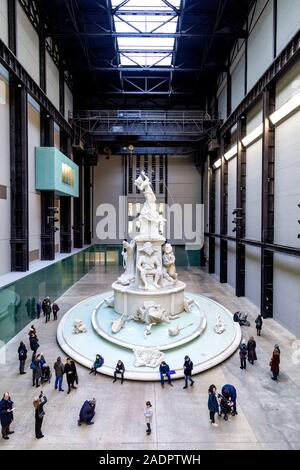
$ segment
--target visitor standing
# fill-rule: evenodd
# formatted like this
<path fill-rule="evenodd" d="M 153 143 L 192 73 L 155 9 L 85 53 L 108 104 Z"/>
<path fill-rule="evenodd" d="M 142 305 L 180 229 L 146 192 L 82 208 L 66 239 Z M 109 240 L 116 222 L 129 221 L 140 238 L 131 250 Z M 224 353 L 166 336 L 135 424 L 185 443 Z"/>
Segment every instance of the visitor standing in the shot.
<path fill-rule="evenodd" d="M 19 373 L 22 375 L 27 373 L 24 371 L 26 359 L 27 359 L 27 349 L 24 343 L 21 341 L 18 349 L 19 365 Z"/>
<path fill-rule="evenodd" d="M 85 423 L 88 425 L 92 425 L 95 423 L 91 420 L 95 417 L 95 411 L 96 401 L 94 397 L 92 400 L 86 400 L 82 406 L 79 414 L 78 425 L 79 426 L 81 426 L 81 423 Z"/>
<path fill-rule="evenodd" d="M 49 320 L 50 322 L 51 309 L 51 305 L 50 298 L 48 297 L 46 297 L 45 308 L 45 318 L 46 316 L 45 320 L 46 324 Z"/>
<path fill-rule="evenodd" d="M 248 341 L 247 345 L 248 357 L 248 361 L 253 365 L 255 360 L 257 360 L 256 349 L 256 343 L 254 339 L 255 338 L 251 336 Z"/>
<path fill-rule="evenodd" d="M 93 372 L 95 376 L 97 372 L 98 367 L 99 368 L 103 366 L 102 365 L 104 364 L 104 359 L 101 355 L 97 354 L 96 357 L 96 358 L 90 371 L 89 374 L 90 376 Z"/>
<path fill-rule="evenodd" d="M 146 430 L 147 435 L 150 435 L 151 433 L 151 426 L 153 415 L 152 406 L 150 401 L 147 401 L 146 403 L 146 407 L 144 411 L 144 415 L 147 429 Z"/>
<path fill-rule="evenodd" d="M 40 316 L 42 309 L 42 304 L 40 300 L 38 300 L 36 304 L 36 318 L 39 319 L 40 317 Z"/>
<path fill-rule="evenodd" d="M 257 333 L 257 336 L 261 336 L 261 332 L 263 323 L 263 320 L 261 315 L 258 315 L 255 321 Z"/>
<path fill-rule="evenodd" d="M 55 390 L 59 389 L 58 390 L 63 392 L 62 386 L 64 370 L 64 366 L 61 360 L 61 357 L 59 356 L 54 364 L 55 378 Z"/>
<path fill-rule="evenodd" d="M 190 386 L 193 386 L 194 384 L 194 380 L 193 382 L 192 377 L 193 363 L 189 357 L 190 356 L 185 356 L 184 361 L 183 367 L 184 371 L 185 379 L 185 386 L 182 388 L 185 389 L 188 387 L 188 381 L 190 382 Z"/>
<path fill-rule="evenodd" d="M 14 418 L 13 415 L 14 408 L 14 404 L 10 398 L 9 392 L 5 392 L 3 395 L 2 399 L 0 402 L 0 419 L 2 430 L 2 435 L 3 439 L 8 440 L 9 438 L 8 436 L 14 433 L 14 431 L 10 431 L 10 426 Z"/>
<path fill-rule="evenodd" d="M 76 366 L 74 361 L 69 358 L 68 357 L 64 368 L 64 372 L 66 375 L 68 387 L 68 391 L 67 393 L 68 395 L 71 391 L 71 389 L 75 389 L 77 388 L 74 384 L 76 380 L 78 384 L 78 380 Z"/>
<path fill-rule="evenodd" d="M 37 336 L 37 334 L 36 329 L 34 325 L 31 325 L 30 329 L 28 333 L 29 338 L 32 336 Z"/>
<path fill-rule="evenodd" d="M 44 406 L 47 402 L 47 398 L 43 395 L 43 391 L 42 390 L 39 396 L 34 398 L 33 404 L 35 411 L 35 434 L 37 439 L 43 438 L 44 436 L 42 433 L 41 426 L 42 428 L 43 419 L 45 415 Z"/>
<path fill-rule="evenodd" d="M 29 339 L 30 345 L 30 347 L 33 352 L 32 357 L 32 361 L 36 354 L 39 347 L 38 339 L 36 335 L 31 335 Z"/>
<path fill-rule="evenodd" d="M 208 393 L 208 406 L 210 421 L 212 425 L 212 426 L 217 427 L 218 425 L 215 421 L 215 416 L 216 412 L 218 415 L 219 411 L 219 405 L 218 401 L 217 394 L 216 386 L 213 384 L 209 386 Z"/>
<path fill-rule="evenodd" d="M 280 350 L 278 345 L 275 345 L 274 348 L 271 360 L 270 361 L 270 366 L 272 374 L 272 380 L 276 381 L 278 380 L 280 359 Z"/>
<path fill-rule="evenodd" d="M 38 353 L 38 355 L 33 357 L 30 367 L 32 370 L 32 386 L 36 386 L 38 388 L 40 385 L 40 381 L 42 377 L 42 368 L 40 359 L 40 355 Z"/>
<path fill-rule="evenodd" d="M 56 320 L 57 320 L 57 314 L 60 309 L 58 305 L 55 303 L 52 304 L 53 319 Z"/>
<path fill-rule="evenodd" d="M 117 378 L 117 374 L 120 374 L 121 376 L 121 384 L 123 384 L 124 378 L 125 368 L 124 363 L 120 360 L 118 360 L 114 373 L 114 378 L 113 383 L 116 382 Z"/>
<path fill-rule="evenodd" d="M 246 365 L 247 351 L 247 346 L 245 342 L 246 341 L 243 341 L 239 348 L 240 364 L 240 368 L 243 369 L 241 370 L 246 369 Z"/>

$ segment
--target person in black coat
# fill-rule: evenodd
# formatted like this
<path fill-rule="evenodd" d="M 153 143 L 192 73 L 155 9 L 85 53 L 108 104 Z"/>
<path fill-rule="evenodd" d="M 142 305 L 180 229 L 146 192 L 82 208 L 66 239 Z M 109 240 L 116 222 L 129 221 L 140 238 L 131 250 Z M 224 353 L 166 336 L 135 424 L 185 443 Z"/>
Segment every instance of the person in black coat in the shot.
<path fill-rule="evenodd" d="M 55 303 L 52 304 L 53 319 L 56 320 L 57 320 L 57 314 L 60 309 L 58 305 Z"/>
<path fill-rule="evenodd" d="M 41 429 L 43 421 L 44 415 L 45 417 L 45 412 L 43 408 L 44 406 L 47 402 L 47 398 L 43 395 L 43 391 L 41 391 L 40 395 L 34 399 L 33 404 L 33 405 L 35 409 L 35 434 L 37 439 L 43 438 L 44 436 Z"/>
<path fill-rule="evenodd" d="M 255 321 L 257 333 L 258 336 L 261 336 L 261 332 L 263 323 L 263 320 L 261 315 L 258 315 Z"/>
<path fill-rule="evenodd" d="M 88 424 L 86 425 L 91 425 L 95 423 L 92 420 L 95 415 L 95 411 L 96 401 L 94 397 L 91 401 L 86 400 L 82 406 L 79 414 L 78 425 L 80 427 L 82 422 Z"/>
<path fill-rule="evenodd" d="M 193 363 L 189 357 L 190 356 L 185 356 L 184 361 L 184 366 L 183 364 L 185 379 L 185 386 L 182 388 L 185 389 L 188 387 L 188 381 L 190 381 L 190 385 L 193 386 L 194 384 L 194 380 L 193 382 L 192 377 Z"/>
<path fill-rule="evenodd" d="M 3 439 L 7 440 L 9 439 L 9 435 L 14 433 L 14 431 L 10 431 L 10 426 L 14 418 L 13 417 L 13 409 L 14 411 L 13 403 L 11 400 L 8 392 L 5 392 L 1 401 L 0 402 L 0 420 L 2 428 L 2 435 Z"/>
<path fill-rule="evenodd" d="M 121 384 L 123 384 L 124 378 L 125 368 L 124 363 L 120 360 L 118 360 L 114 373 L 114 378 L 113 383 L 116 382 L 117 378 L 117 374 L 120 374 L 121 376 Z"/>
<path fill-rule="evenodd" d="M 78 388 L 74 386 L 75 380 L 78 384 L 78 380 L 76 366 L 74 361 L 69 358 L 68 357 L 64 368 L 64 372 L 66 375 L 68 387 L 68 391 L 67 394 L 69 394 L 70 393 L 72 388 L 74 389 Z"/>
<path fill-rule="evenodd" d="M 251 336 L 247 344 L 248 357 L 248 361 L 253 365 L 255 360 L 257 360 L 256 349 L 256 343 L 253 337 Z"/>
<path fill-rule="evenodd" d="M 21 341 L 18 349 L 19 365 L 19 371 L 21 375 L 26 374 L 25 370 L 24 372 L 25 362 L 27 358 L 27 349 L 24 343 Z"/>
<path fill-rule="evenodd" d="M 240 346 L 239 350 L 240 362 L 241 365 L 240 366 L 241 369 L 246 369 L 246 365 L 247 351 L 247 346 L 244 340 Z"/>
<path fill-rule="evenodd" d="M 37 355 L 36 354 L 36 353 L 39 347 L 38 339 L 36 335 L 32 334 L 29 338 L 30 346 L 31 350 L 33 351 L 32 358 Z"/>

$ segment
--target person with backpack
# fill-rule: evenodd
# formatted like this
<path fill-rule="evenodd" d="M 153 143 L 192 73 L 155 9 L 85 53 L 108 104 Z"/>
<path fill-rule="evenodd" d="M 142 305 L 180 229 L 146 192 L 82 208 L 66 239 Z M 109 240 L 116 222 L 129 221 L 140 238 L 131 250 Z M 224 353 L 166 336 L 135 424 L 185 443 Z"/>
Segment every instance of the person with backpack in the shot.
<path fill-rule="evenodd" d="M 20 375 L 26 374 L 26 372 L 24 371 L 26 359 L 27 359 L 27 349 L 24 343 L 21 341 L 18 349 L 19 365 L 19 371 Z"/>
<path fill-rule="evenodd" d="M 258 315 L 255 321 L 257 333 L 257 336 L 261 336 L 261 332 L 263 323 L 263 320 L 261 315 Z"/>

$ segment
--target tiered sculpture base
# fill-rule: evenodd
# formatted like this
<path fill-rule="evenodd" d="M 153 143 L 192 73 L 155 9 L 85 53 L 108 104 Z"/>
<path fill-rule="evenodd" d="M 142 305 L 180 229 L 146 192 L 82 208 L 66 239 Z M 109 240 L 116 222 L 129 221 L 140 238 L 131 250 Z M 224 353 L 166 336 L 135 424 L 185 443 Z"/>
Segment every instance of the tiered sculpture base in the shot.
<path fill-rule="evenodd" d="M 146 291 L 137 287 L 133 287 L 123 286 L 117 283 L 118 282 L 113 283 L 112 287 L 114 291 L 114 307 L 115 311 L 121 314 L 132 314 L 146 301 L 153 301 L 160 305 L 168 313 L 172 315 L 181 313 L 183 311 L 184 299 L 184 293 L 185 285 L 182 281 L 177 281 L 175 286 L 169 286 L 165 288 Z"/>
<path fill-rule="evenodd" d="M 186 293 L 185 298 L 194 300 L 191 311 L 182 313 L 179 318 L 168 323 L 161 323 L 152 327 L 152 333 L 148 336 L 144 334 L 145 324 L 132 321 L 126 322 L 124 328 L 117 334 L 111 333 L 111 321 L 120 318 L 120 314 L 105 304 L 104 300 L 112 295 L 112 291 L 88 298 L 75 306 L 65 314 L 58 326 L 57 335 L 58 342 L 66 354 L 84 366 L 91 367 L 97 353 L 104 357 L 104 363 L 99 372 L 112 377 L 117 360 L 121 359 L 124 363 L 126 368 L 125 379 L 151 381 L 160 379 L 158 367 L 135 366 L 134 348 L 156 348 L 164 354 L 166 362 L 175 370 L 174 379 L 183 377 L 183 364 L 185 355 L 189 355 L 194 363 L 194 374 L 204 371 L 222 362 L 236 350 L 241 340 L 241 331 L 239 325 L 233 322 L 231 313 L 221 305 L 206 297 L 192 293 Z M 73 323 L 78 319 L 82 320 L 86 328 L 86 333 L 73 334 Z M 216 334 L 214 330 L 217 313 L 225 326 L 225 331 L 221 334 Z M 170 337 L 169 330 L 177 327 L 181 329 L 180 334 Z M 172 292 L 181 296 L 181 283 L 177 283 L 178 292 Z M 119 311 L 124 311 L 122 306 Z M 114 291 L 116 296 L 115 284 Z"/>

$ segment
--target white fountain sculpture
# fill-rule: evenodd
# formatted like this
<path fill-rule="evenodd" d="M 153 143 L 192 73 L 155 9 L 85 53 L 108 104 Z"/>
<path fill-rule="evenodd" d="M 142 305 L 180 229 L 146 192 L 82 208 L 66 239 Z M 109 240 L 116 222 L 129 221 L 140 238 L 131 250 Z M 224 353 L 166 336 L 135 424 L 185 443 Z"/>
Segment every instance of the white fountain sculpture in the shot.
<path fill-rule="evenodd" d="M 73 333 L 76 334 L 82 333 L 86 333 L 87 331 L 86 327 L 82 320 L 78 319 L 76 319 L 73 323 Z"/>
<path fill-rule="evenodd" d="M 215 333 L 220 334 L 222 334 L 225 330 L 225 326 L 222 321 L 220 316 L 221 315 L 217 313 L 216 316 L 216 323 L 214 329 Z"/>
<path fill-rule="evenodd" d="M 112 285 L 113 295 L 105 299 L 104 304 L 112 309 L 113 314 L 118 313 L 119 317 L 112 317 L 110 321 L 112 335 L 101 326 L 101 317 L 95 313 L 92 322 L 97 332 L 104 337 L 115 343 L 129 348 L 134 352 L 136 359 L 136 366 L 146 365 L 153 368 L 163 356 L 159 348 L 165 349 L 172 347 L 170 337 L 179 335 L 181 331 L 194 324 L 188 319 L 189 314 L 199 316 L 195 328 L 189 335 L 194 338 L 202 333 L 206 325 L 206 319 L 201 313 L 198 304 L 192 299 L 185 297 L 185 284 L 178 279 L 175 263 L 175 257 L 172 246 L 161 233 L 166 221 L 159 213 L 156 206 L 156 198 L 149 179 L 145 172 L 141 172 L 140 176 L 135 180 L 135 185 L 146 199 L 136 222 L 139 228 L 138 234 L 130 241 L 124 240 L 122 253 L 124 272 Z M 138 340 L 134 340 L 135 331 L 141 331 L 137 325 L 127 328 L 127 322 L 141 323 L 145 325 L 143 335 L 139 334 Z M 182 317 L 181 326 L 167 328 L 171 321 Z M 189 336 L 180 335 L 179 344 L 186 341 Z M 154 348 L 143 348 L 146 343 Z M 175 339 L 174 344 L 178 343 Z"/>

